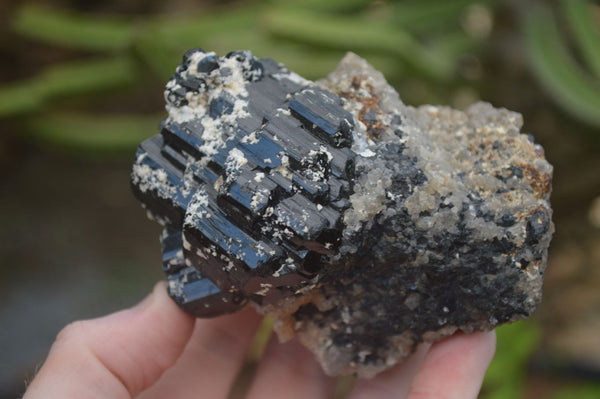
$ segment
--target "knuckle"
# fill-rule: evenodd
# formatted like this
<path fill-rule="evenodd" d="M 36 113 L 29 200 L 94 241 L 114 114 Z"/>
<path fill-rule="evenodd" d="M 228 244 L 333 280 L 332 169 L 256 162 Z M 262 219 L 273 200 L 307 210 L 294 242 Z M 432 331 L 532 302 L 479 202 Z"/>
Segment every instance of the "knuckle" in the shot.
<path fill-rule="evenodd" d="M 54 344 L 57 346 L 62 346 L 68 343 L 76 342 L 82 339 L 86 335 L 87 325 L 85 321 L 75 321 L 68 324 L 59 332 L 57 336 Z"/>

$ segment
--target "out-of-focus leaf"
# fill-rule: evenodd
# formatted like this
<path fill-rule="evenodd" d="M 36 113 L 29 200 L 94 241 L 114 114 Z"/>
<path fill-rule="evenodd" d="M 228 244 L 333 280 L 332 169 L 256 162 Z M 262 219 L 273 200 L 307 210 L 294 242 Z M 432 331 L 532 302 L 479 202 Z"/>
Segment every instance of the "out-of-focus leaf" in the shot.
<path fill-rule="evenodd" d="M 434 38 L 430 41 L 431 50 L 436 53 L 442 54 L 453 64 L 458 63 L 464 55 L 471 53 L 477 48 L 481 41 L 468 36 L 461 32 L 450 32 Z"/>
<path fill-rule="evenodd" d="M 122 87 L 134 80 L 134 67 L 132 62 L 125 58 L 115 58 L 117 59 L 83 61 L 53 66 L 43 71 L 35 77 L 28 80 L 5 87 L 0 87 L 0 118 L 34 111 L 38 109 L 48 100 L 58 97 L 77 95 Z"/>
<path fill-rule="evenodd" d="M 128 59 L 123 57 L 111 59 L 100 59 L 88 61 L 77 62 L 56 66 L 44 71 L 35 78 L 35 83 L 44 97 L 64 96 L 80 94 L 95 91 L 111 89 L 123 86 L 131 82 L 134 78 L 134 64 Z"/>
<path fill-rule="evenodd" d="M 306 10 L 326 12 L 346 12 L 359 10 L 367 6 L 373 2 L 373 0 L 329 0 L 325 1 L 321 0 L 272 0 L 268 3 L 279 6 L 291 7 Z"/>
<path fill-rule="evenodd" d="M 145 26 L 145 31 L 154 36 L 160 36 L 165 44 L 171 47 L 169 48 L 180 50 L 195 47 L 202 47 L 205 40 L 223 33 L 236 31 L 241 35 L 250 29 L 257 29 L 259 15 L 263 8 L 255 4 L 252 4 L 248 6 L 232 9 L 225 12 L 212 12 L 207 15 L 188 16 L 161 18 L 148 22 Z"/>
<path fill-rule="evenodd" d="M 143 31 L 138 36 L 135 42 L 135 48 L 138 53 L 163 80 L 172 75 L 184 52 L 191 48 L 202 47 L 209 51 L 215 50 L 209 43 L 222 37 L 230 37 L 234 35 L 243 40 L 245 36 L 253 34 L 257 29 L 257 21 L 261 6 L 252 4 L 250 5 L 230 10 L 226 12 L 214 11 L 210 15 L 192 16 L 180 16 L 160 17 L 146 22 L 143 27 Z M 234 43 L 230 43 L 227 52 L 241 47 L 236 47 Z"/>
<path fill-rule="evenodd" d="M 262 32 L 256 30 L 252 30 L 242 35 L 236 32 L 224 32 L 223 34 L 210 38 L 207 42 L 210 48 L 220 54 L 224 54 L 234 48 L 238 48 L 249 49 L 256 56 L 260 58 L 265 57 L 274 59 L 308 79 L 315 79 L 323 77 L 332 70 L 344 54 L 344 51 L 320 51 L 316 50 L 312 47 L 297 43 L 293 43 L 277 40 Z"/>
<path fill-rule="evenodd" d="M 289 51 L 289 49 L 283 49 L 277 53 L 276 59 L 305 78 L 313 80 L 324 78 L 332 72 L 345 54 L 344 51 L 333 52 L 329 51 L 323 55 L 317 54 L 313 51 L 308 51 L 304 53 L 300 52 Z M 403 67 L 393 60 L 380 54 L 367 53 L 361 53 L 360 55 L 366 58 L 377 70 L 381 71 L 388 80 L 398 79 L 403 74 Z"/>
<path fill-rule="evenodd" d="M 306 78 L 313 80 L 323 78 L 333 70 L 347 51 L 339 49 L 320 50 L 305 44 L 279 40 L 257 30 L 251 30 L 242 35 L 237 32 L 225 32 L 207 39 L 208 47 L 220 54 L 224 54 L 234 48 L 250 49 L 255 56 L 260 58 L 265 57 L 274 59 Z M 395 59 L 376 53 L 362 54 L 387 77 L 393 78 L 403 70 Z"/>
<path fill-rule="evenodd" d="M 42 100 L 42 96 L 37 92 L 37 88 L 30 82 L 23 82 L 8 86 L 0 87 L 0 118 L 8 116 L 17 115 L 29 112 L 38 108 Z"/>
<path fill-rule="evenodd" d="M 162 81 L 166 80 L 172 75 L 180 61 L 183 53 L 175 50 L 171 49 L 168 43 L 166 43 L 160 35 L 155 33 L 146 34 L 135 43 L 135 51 Z"/>
<path fill-rule="evenodd" d="M 497 0 L 454 0 L 450 1 L 446 0 L 407 0 L 403 1 L 396 1 L 394 4 L 394 23 L 401 28 L 413 32 L 427 32 L 433 29 L 456 23 L 463 13 L 466 7 L 472 4 L 487 4 L 492 3 Z"/>
<path fill-rule="evenodd" d="M 225 54 L 234 49 L 250 49 L 257 57 L 269 57 L 275 59 L 309 79 L 320 78 L 331 72 L 345 53 L 343 49 L 320 51 L 309 45 L 274 38 L 270 33 L 257 27 L 259 14 L 256 8 L 245 8 L 235 12 L 226 25 L 221 24 L 219 14 L 203 23 L 204 17 L 199 20 L 179 20 L 179 24 L 174 24 L 174 20 L 156 21 L 149 25 L 147 31 L 136 43 L 136 49 L 143 59 L 150 64 L 163 80 L 171 76 L 183 53 L 190 48 L 201 46 L 208 51 L 215 51 L 220 54 Z M 371 52 L 368 59 L 390 77 L 397 76 L 402 69 L 396 59 Z"/>
<path fill-rule="evenodd" d="M 155 134 L 161 117 L 149 116 L 105 116 L 62 113 L 40 115 L 33 118 L 28 123 L 29 131 L 34 139 L 63 148 L 76 151 L 83 151 L 87 153 L 101 153 L 131 151 L 143 140 Z"/>
<path fill-rule="evenodd" d="M 436 80 L 448 80 L 454 71 L 454 65 L 442 55 L 434 53 L 426 47 L 420 44 L 409 34 L 393 27 L 357 17 L 347 16 L 330 16 L 321 14 L 280 9 L 271 11 L 265 16 L 266 27 L 271 33 L 304 43 L 315 45 L 325 48 L 335 48 L 345 50 L 365 50 L 373 52 L 379 51 L 398 57 L 417 72 Z"/>
<path fill-rule="evenodd" d="M 600 82 L 591 78 L 576 63 L 568 52 L 565 44 L 559 33 L 552 14 L 547 8 L 540 6 L 532 10 L 525 18 L 525 37 L 526 51 L 529 56 L 532 68 L 535 76 L 558 105 L 575 117 L 593 126 L 600 127 Z"/>
<path fill-rule="evenodd" d="M 13 24 L 14 29 L 21 34 L 48 43 L 75 48 L 89 50 L 120 50 L 130 45 L 134 35 L 135 28 L 131 22 L 122 19 L 112 18 L 93 18 L 85 15 L 62 11 L 42 6 L 29 4 L 20 8 L 16 14 Z"/>
<path fill-rule="evenodd" d="M 535 323 L 529 320 L 500 326 L 496 329 L 497 339 L 497 346 L 495 356 L 486 374 L 483 386 L 483 392 L 489 393 L 481 395 L 482 399 L 505 399 L 521 397 L 520 393 L 522 392 L 526 375 L 527 363 L 537 347 L 539 341 L 540 335 L 539 329 Z"/>
<path fill-rule="evenodd" d="M 596 383 L 588 383 L 582 386 L 582 384 L 578 384 L 578 386 L 561 388 L 558 392 L 554 393 L 549 399 L 595 399 L 600 398 L 600 384 Z"/>
<path fill-rule="evenodd" d="M 600 78 L 600 20 L 594 18 L 593 7 L 589 1 L 585 0 L 562 0 L 562 6 L 570 28 L 574 34 L 575 38 L 585 60 L 596 76 Z"/>

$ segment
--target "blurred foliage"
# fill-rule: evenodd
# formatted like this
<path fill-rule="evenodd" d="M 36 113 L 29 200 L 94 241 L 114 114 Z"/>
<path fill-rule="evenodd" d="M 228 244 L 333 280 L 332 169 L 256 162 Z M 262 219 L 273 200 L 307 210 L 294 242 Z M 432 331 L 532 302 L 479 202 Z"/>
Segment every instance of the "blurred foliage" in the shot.
<path fill-rule="evenodd" d="M 40 115 L 27 123 L 36 139 L 45 143 L 54 145 L 69 150 L 80 151 L 84 150 L 87 154 L 120 151 L 131 153 L 131 149 L 138 144 L 156 130 L 160 116 L 154 118 L 147 116 L 128 115 L 124 116 L 115 115 L 99 116 L 94 114 L 72 113 L 53 113 Z"/>
<path fill-rule="evenodd" d="M 526 51 L 529 56 L 533 74 L 556 103 L 573 116 L 600 129 L 600 16 L 592 10 L 593 5 L 588 0 L 560 0 L 561 8 L 557 9 L 562 19 L 555 17 L 549 7 L 538 5 L 529 10 L 524 17 L 524 30 Z M 567 44 L 568 38 L 574 42 L 579 54 L 572 53 Z M 558 23 L 561 19 L 566 26 L 562 33 Z"/>
<path fill-rule="evenodd" d="M 269 0 L 245 1 L 229 7 L 217 7 L 201 13 L 146 16 L 135 18 L 90 15 L 61 10 L 38 4 L 25 4 L 18 7 L 12 20 L 12 29 L 18 37 L 55 48 L 72 52 L 76 61 L 42 67 L 34 77 L 0 87 L 0 118 L 11 118 L 30 132 L 33 139 L 81 154 L 129 152 L 144 137 L 156 132 L 147 122 L 158 123 L 159 115 L 111 115 L 93 109 L 105 109 L 119 91 L 142 91 L 152 82 L 158 87 L 169 78 L 183 53 L 188 49 L 199 46 L 224 54 L 233 49 L 248 48 L 258 56 L 275 58 L 311 80 L 322 77 L 332 70 L 347 50 L 353 50 L 368 58 L 394 84 L 411 79 L 427 88 L 423 102 L 441 102 L 454 89 L 468 81 L 459 73 L 462 60 L 476 52 L 484 39 L 465 28 L 462 22 L 472 6 L 486 6 L 495 2 L 488 0 L 443 0 L 380 2 L 365 0 Z M 83 114 L 79 108 L 93 98 Z"/>
<path fill-rule="evenodd" d="M 524 397 L 524 391 L 527 378 L 528 363 L 530 358 L 537 348 L 541 335 L 539 328 L 534 321 L 528 320 L 500 326 L 496 329 L 497 337 L 497 344 L 496 353 L 484 380 L 481 399 L 516 399 Z"/>
<path fill-rule="evenodd" d="M 80 61 L 49 67 L 43 70 L 36 76 L 28 80 L 13 84 L 0 90 L 0 118 L 17 114 L 25 114 L 40 111 L 48 101 L 61 97 L 82 95 L 87 96 L 96 92 L 121 87 L 130 83 L 134 76 L 132 63 L 126 58 L 110 58 L 87 61 Z"/>
<path fill-rule="evenodd" d="M 140 91 L 151 82 L 158 86 L 168 79 L 184 51 L 199 45 L 222 54 L 234 49 L 247 48 L 257 55 L 275 58 L 311 80 L 322 77 L 332 70 L 346 51 L 357 51 L 383 72 L 392 84 L 421 88 L 402 94 L 410 103 L 447 102 L 449 97 L 475 84 L 478 77 L 464 70 L 465 60 L 475 60 L 488 39 L 496 9 L 504 3 L 499 0 L 407 0 L 385 1 L 355 0 L 257 0 L 243 2 L 227 7 L 217 7 L 201 13 L 145 16 L 139 18 L 82 14 L 47 7 L 40 4 L 24 4 L 15 10 L 12 27 L 16 35 L 41 44 L 74 52 L 76 61 L 42 67 L 34 77 L 0 87 L 0 118 L 13 118 L 31 133 L 31 137 L 67 149 L 83 150 L 87 153 L 112 153 L 131 150 L 140 139 L 154 133 L 145 119 L 157 123 L 160 115 L 113 117 L 93 110 L 111 102 L 118 90 Z M 540 2 L 515 2 L 516 11 L 522 16 L 523 52 L 528 55 L 533 74 L 557 105 L 576 118 L 600 128 L 600 24 L 589 0 L 561 0 L 555 8 Z M 71 103 L 94 97 L 85 117 L 55 99 L 71 99 Z M 112 128 L 103 135 L 101 128 Z M 57 111 L 59 116 L 48 116 Z"/>
<path fill-rule="evenodd" d="M 600 384 L 593 384 L 589 383 L 582 386 L 580 385 L 569 387 L 562 388 L 550 397 L 550 399 L 596 399 L 600 398 Z"/>
<path fill-rule="evenodd" d="M 530 360 L 538 350 L 542 335 L 541 327 L 536 321 L 531 319 L 501 326 L 496 328 L 497 338 L 497 344 L 495 356 L 486 374 L 480 397 L 482 399 L 519 399 L 529 397 L 540 397 L 526 392 L 528 380 L 530 376 L 529 369 Z M 571 386 L 564 384 L 549 396 L 543 396 L 551 399 L 585 399 L 600 398 L 600 384 L 588 382 Z"/>
<path fill-rule="evenodd" d="M 104 19 L 89 17 L 84 15 L 65 12 L 35 5 L 25 5 L 19 10 L 13 27 L 15 31 L 23 35 L 45 42 L 78 49 L 103 51 L 108 50 L 120 50 L 125 49 L 131 45 L 134 37 L 135 26 L 125 19 Z"/>

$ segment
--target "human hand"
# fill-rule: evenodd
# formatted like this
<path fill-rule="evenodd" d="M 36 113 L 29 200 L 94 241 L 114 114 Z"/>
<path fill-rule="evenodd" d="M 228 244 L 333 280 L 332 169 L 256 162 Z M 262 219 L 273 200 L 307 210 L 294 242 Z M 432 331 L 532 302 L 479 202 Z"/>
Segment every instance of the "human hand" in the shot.
<path fill-rule="evenodd" d="M 135 307 L 100 318 L 72 323 L 59 334 L 43 366 L 26 391 L 24 399 L 73 398 L 121 399 L 184 398 L 197 397 L 213 399 L 226 398 L 243 364 L 248 347 L 261 319 L 252 309 L 214 319 L 195 319 L 180 310 L 167 295 L 164 283 L 158 283 L 150 296 Z M 357 380 L 350 395 L 350 399 L 405 398 L 476 398 L 495 349 L 495 333 L 457 334 L 433 345 L 421 345 L 415 354 L 399 365 L 371 379 Z M 296 341 L 280 345 L 273 336 L 266 349 L 248 393 L 247 398 L 329 398 L 332 394 L 335 380 L 324 375 L 311 353 Z"/>

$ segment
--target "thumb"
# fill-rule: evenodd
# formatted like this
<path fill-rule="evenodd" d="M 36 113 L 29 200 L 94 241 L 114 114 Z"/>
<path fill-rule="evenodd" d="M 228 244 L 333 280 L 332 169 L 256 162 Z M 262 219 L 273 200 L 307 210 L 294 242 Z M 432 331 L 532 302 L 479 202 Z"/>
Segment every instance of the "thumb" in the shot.
<path fill-rule="evenodd" d="M 165 370 L 172 366 L 180 355 L 190 337 L 194 323 L 194 319 L 180 310 L 168 296 L 164 282 L 156 285 L 152 293 L 135 307 L 96 319 L 74 322 L 65 327 L 58 335 L 43 366 L 25 393 L 24 399 L 51 398 L 132 398 L 153 384 Z"/>

